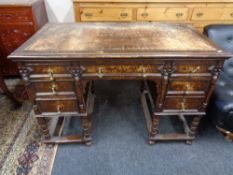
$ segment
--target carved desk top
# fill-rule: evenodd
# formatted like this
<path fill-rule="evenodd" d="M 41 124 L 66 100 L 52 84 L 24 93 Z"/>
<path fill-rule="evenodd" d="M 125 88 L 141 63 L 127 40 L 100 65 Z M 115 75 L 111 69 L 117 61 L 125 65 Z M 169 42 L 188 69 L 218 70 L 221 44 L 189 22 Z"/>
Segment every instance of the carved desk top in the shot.
<path fill-rule="evenodd" d="M 27 56 L 31 58 L 40 56 L 46 59 L 56 57 L 59 55 L 64 57 L 75 58 L 118 58 L 155 57 L 165 58 L 176 57 L 208 57 L 207 59 L 211 57 L 229 57 L 229 54 L 225 53 L 196 30 L 190 26 L 185 24 L 152 23 L 83 23 L 79 24 L 48 24 L 21 47 L 13 53 L 10 57 L 14 59 L 20 60 L 20 58 Z"/>

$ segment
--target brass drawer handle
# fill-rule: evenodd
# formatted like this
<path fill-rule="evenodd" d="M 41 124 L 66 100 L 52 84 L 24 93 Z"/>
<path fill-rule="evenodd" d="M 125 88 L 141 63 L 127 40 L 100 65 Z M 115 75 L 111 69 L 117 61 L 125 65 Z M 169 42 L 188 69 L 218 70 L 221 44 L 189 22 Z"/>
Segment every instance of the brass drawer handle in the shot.
<path fill-rule="evenodd" d="M 57 90 L 57 85 L 56 84 L 52 84 L 51 90 L 52 90 L 53 95 L 56 95 L 57 93 L 56 88 Z"/>
<path fill-rule="evenodd" d="M 199 69 L 200 71 L 200 66 L 195 67 L 197 68 L 192 68 L 191 73 L 196 73 Z"/>
<path fill-rule="evenodd" d="M 146 12 L 142 13 L 141 16 L 145 18 L 149 16 L 150 15 Z"/>
<path fill-rule="evenodd" d="M 98 77 L 101 78 L 103 77 L 102 68 L 100 66 L 98 69 Z"/>
<path fill-rule="evenodd" d="M 120 15 L 123 19 L 124 18 L 128 17 L 128 13 L 124 12 L 120 13 Z"/>
<path fill-rule="evenodd" d="M 91 13 L 84 13 L 84 16 L 88 18 L 89 18 L 93 17 L 93 14 Z"/>
<path fill-rule="evenodd" d="M 54 70 L 49 69 L 48 72 L 49 79 L 52 81 L 54 80 L 53 71 Z"/>
<path fill-rule="evenodd" d="M 146 68 L 144 66 L 142 75 L 144 78 L 147 77 L 146 70 Z"/>
<path fill-rule="evenodd" d="M 181 102 L 181 111 L 185 111 L 185 103 L 183 102 Z"/>
<path fill-rule="evenodd" d="M 195 15 L 198 17 L 202 17 L 204 14 L 201 12 L 200 12 Z"/>
<path fill-rule="evenodd" d="M 185 91 L 189 91 L 192 90 L 192 86 L 191 88 L 190 84 L 186 84 L 185 87 Z"/>
<path fill-rule="evenodd" d="M 65 106 L 61 105 L 58 105 L 57 108 L 57 113 L 61 113 L 62 112 L 62 108 Z"/>
<path fill-rule="evenodd" d="M 183 16 L 183 13 L 178 12 L 177 14 L 176 12 L 176 17 L 178 17 L 178 18 Z"/>

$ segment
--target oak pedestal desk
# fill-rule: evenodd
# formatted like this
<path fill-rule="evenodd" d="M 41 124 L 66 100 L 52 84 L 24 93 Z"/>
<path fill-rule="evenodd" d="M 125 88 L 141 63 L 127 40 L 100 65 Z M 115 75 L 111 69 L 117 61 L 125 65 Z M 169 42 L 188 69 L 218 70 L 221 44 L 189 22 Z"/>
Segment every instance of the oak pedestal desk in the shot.
<path fill-rule="evenodd" d="M 231 55 L 223 51 L 212 43 L 195 29 L 185 24 L 147 23 L 81 23 L 77 24 L 48 24 L 28 41 L 8 57 L 18 63 L 21 75 L 26 84 L 29 97 L 34 105 L 34 111 L 44 135 L 46 143 L 82 142 L 87 145 L 91 145 L 91 114 L 93 110 L 94 98 L 93 80 L 110 79 L 123 80 L 134 79 L 142 81 L 141 98 L 149 136 L 149 143 L 152 144 L 161 140 L 182 140 L 192 144 L 201 117 L 205 114 L 205 110 L 225 59 L 229 58 Z M 174 116 L 178 116 L 183 123 L 184 127 L 184 134 L 162 134 L 158 132 L 159 123 L 159 119 L 165 115 Z M 83 130 L 81 135 L 62 136 L 59 135 L 63 120 L 67 116 L 76 116 L 82 118 L 82 126 Z M 48 118 L 57 118 L 57 127 L 48 128 Z M 192 117 L 192 121 L 189 125 L 186 117 Z M 148 82 L 153 82 L 153 86 L 148 86 Z"/>

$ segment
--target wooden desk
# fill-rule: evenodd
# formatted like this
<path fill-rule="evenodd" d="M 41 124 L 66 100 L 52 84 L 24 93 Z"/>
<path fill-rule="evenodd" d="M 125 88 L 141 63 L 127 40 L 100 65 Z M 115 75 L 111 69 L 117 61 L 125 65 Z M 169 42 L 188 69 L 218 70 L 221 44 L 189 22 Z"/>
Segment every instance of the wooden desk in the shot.
<path fill-rule="evenodd" d="M 28 89 L 28 93 L 30 98 L 34 104 L 34 110 L 47 142 L 54 142 L 58 143 L 69 142 L 83 142 L 90 146 L 91 142 L 91 121 L 90 116 L 93 106 L 93 87 L 92 80 L 109 79 L 136 79 L 145 82 L 142 88 L 142 93 L 141 97 L 146 118 L 146 122 L 149 134 L 149 143 L 152 144 L 158 140 L 184 140 L 190 143 L 195 137 L 196 130 L 200 120 L 201 116 L 205 115 L 205 110 L 225 59 L 231 56 L 220 49 L 213 44 L 206 38 L 190 26 L 183 24 L 143 23 L 82 23 L 78 24 L 48 24 L 21 47 L 9 56 L 14 61 L 18 62 L 20 66 L 20 72 Z M 83 133 L 79 136 L 72 136 L 62 137 L 60 136 L 52 137 L 49 131 L 46 118 L 49 117 L 53 118 L 64 116 L 76 116 L 82 118 Z M 185 130 L 184 134 L 158 134 L 159 118 L 165 115 L 178 115 L 183 122 Z M 193 117 L 189 127 L 184 116 Z M 147 80 L 154 82 L 152 90 L 148 87 Z M 58 120 L 58 125 L 61 126 L 61 121 Z"/>

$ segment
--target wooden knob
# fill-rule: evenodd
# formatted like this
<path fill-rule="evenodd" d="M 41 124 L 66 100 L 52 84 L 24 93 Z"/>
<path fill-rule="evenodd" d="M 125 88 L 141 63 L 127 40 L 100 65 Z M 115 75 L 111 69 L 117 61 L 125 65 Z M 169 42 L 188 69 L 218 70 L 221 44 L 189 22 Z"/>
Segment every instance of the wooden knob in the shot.
<path fill-rule="evenodd" d="M 233 17 L 233 11 L 231 14 L 230 12 L 230 16 Z"/>

